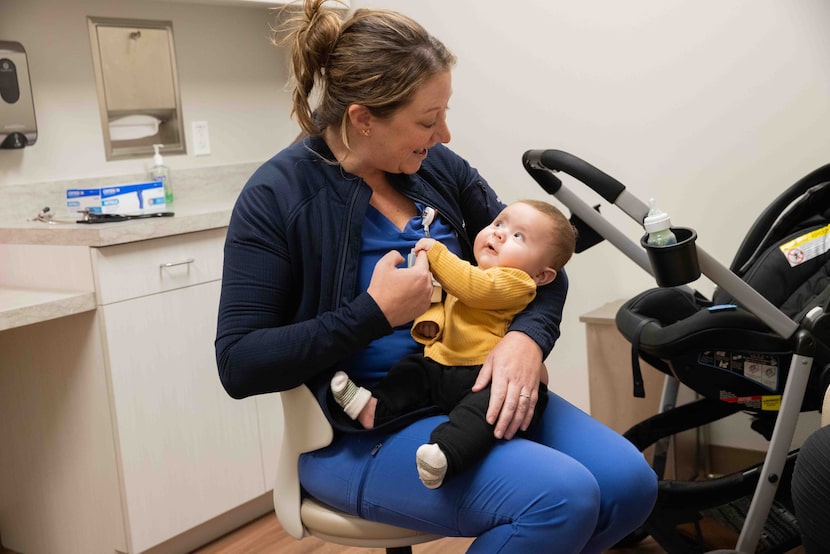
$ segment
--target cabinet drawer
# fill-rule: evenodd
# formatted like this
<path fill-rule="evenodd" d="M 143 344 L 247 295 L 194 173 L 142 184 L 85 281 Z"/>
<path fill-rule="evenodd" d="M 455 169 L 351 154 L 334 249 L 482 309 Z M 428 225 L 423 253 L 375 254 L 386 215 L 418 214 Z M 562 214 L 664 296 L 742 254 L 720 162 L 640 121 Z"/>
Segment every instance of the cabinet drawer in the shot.
<path fill-rule="evenodd" d="M 224 240 L 227 229 L 222 228 L 125 244 L 92 249 L 92 258 L 95 274 L 98 303 L 102 305 L 221 279 Z"/>

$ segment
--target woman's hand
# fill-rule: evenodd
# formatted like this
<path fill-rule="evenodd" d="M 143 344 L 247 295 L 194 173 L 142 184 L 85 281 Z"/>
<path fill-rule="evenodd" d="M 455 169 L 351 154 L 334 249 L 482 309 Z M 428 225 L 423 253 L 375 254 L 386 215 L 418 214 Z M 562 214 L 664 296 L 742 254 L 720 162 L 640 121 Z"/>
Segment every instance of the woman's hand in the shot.
<path fill-rule="evenodd" d="M 409 268 L 398 268 L 397 266 L 406 260 L 396 251 L 390 251 L 376 263 L 367 291 L 375 301 L 392 327 L 396 327 L 409 322 L 426 311 L 430 306 L 433 287 L 426 252 L 418 253 L 415 263 Z"/>
<path fill-rule="evenodd" d="M 518 430 L 526 430 L 530 424 L 538 398 L 539 382 L 546 379 L 546 370 L 542 362 L 542 350 L 529 336 L 517 331 L 511 331 L 496 345 L 483 364 L 472 390 L 477 391 L 484 389 L 490 382 L 491 386 L 490 402 L 486 416 L 488 423 L 495 425 L 494 436 L 498 439 L 512 439 Z"/>

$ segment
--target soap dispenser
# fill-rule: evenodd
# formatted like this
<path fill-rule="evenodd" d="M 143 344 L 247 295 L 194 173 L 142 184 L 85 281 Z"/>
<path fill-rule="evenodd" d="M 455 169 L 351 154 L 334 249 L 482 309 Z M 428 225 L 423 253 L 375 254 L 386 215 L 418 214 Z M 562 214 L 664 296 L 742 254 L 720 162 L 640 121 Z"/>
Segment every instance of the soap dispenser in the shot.
<path fill-rule="evenodd" d="M 30 77 L 28 66 L 26 51 L 20 43 L 0 40 L 0 149 L 17 149 L 35 144 L 38 136 Z"/>
<path fill-rule="evenodd" d="M 644 227 L 648 234 L 647 245 L 659 247 L 672 245 L 677 243 L 676 237 L 671 230 L 671 223 L 668 214 L 658 208 L 655 201 L 652 197 L 650 200 L 650 209 L 644 221 Z"/>
<path fill-rule="evenodd" d="M 169 170 L 164 164 L 162 156 L 159 150 L 165 145 L 159 144 L 153 144 L 154 152 L 154 165 L 151 170 L 151 175 L 154 179 L 163 183 L 165 199 L 165 203 L 168 208 L 173 205 L 173 194 L 172 185 L 169 174 Z"/>

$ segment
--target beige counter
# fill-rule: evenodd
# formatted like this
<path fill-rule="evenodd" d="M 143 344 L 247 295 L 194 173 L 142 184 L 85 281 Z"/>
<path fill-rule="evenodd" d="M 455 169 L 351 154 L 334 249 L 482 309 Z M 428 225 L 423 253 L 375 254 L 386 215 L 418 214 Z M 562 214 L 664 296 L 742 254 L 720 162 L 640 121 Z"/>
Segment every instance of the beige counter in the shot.
<path fill-rule="evenodd" d="M 22 217 L 18 220 L 6 222 L 0 229 L 0 244 L 55 245 L 101 247 L 175 235 L 227 226 L 236 193 L 229 193 L 202 199 L 184 199 L 176 203 L 173 217 L 162 217 L 98 224 L 57 223 L 53 224 L 28 220 Z"/>
<path fill-rule="evenodd" d="M 193 202 L 182 202 L 176 208 L 176 216 L 170 217 L 144 219 L 102 224 L 47 224 L 42 222 L 21 220 L 16 226 L 0 227 L 0 252 L 5 245 L 41 245 L 102 247 L 223 227 L 228 226 L 234 195 L 225 197 Z M 97 307 L 94 290 L 53 290 L 0 284 L 0 331 L 93 310 Z M 61 271 L 57 265 L 50 268 L 47 260 L 46 264 L 38 264 L 42 271 Z"/>
<path fill-rule="evenodd" d="M 96 306 L 95 291 L 87 287 L 77 290 L 69 281 L 65 286 L 61 277 L 62 265 L 59 259 L 54 259 L 58 247 L 75 247 L 98 248 L 225 227 L 229 221 L 232 208 L 239 191 L 256 164 L 246 164 L 181 174 L 173 216 L 133 220 L 103 224 L 45 223 L 33 219 L 41 205 L 58 206 L 65 184 L 34 185 L 27 188 L 15 187 L 14 198 L 3 198 L 7 203 L 16 205 L 13 213 L 3 213 L 0 225 L 0 331 L 93 310 Z M 44 273 L 52 273 L 57 276 L 47 284 L 37 276 Z M 15 247 L 55 247 L 51 248 L 28 248 L 25 254 L 15 254 Z M 64 221 L 68 216 L 57 208 L 58 217 Z"/>

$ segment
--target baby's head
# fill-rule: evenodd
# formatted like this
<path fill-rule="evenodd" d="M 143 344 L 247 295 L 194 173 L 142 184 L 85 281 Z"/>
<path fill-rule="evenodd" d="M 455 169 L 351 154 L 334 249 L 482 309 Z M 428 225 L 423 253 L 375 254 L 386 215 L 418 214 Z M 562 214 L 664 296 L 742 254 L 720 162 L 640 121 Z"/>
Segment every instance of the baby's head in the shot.
<path fill-rule="evenodd" d="M 474 243 L 474 254 L 479 267 L 486 269 L 492 267 L 509 267 L 523 270 L 531 276 L 539 287 L 552 281 L 574 252 L 576 240 L 575 229 L 560 210 L 547 202 L 535 200 L 521 200 L 508 206 L 486 227 L 479 232 Z"/>

